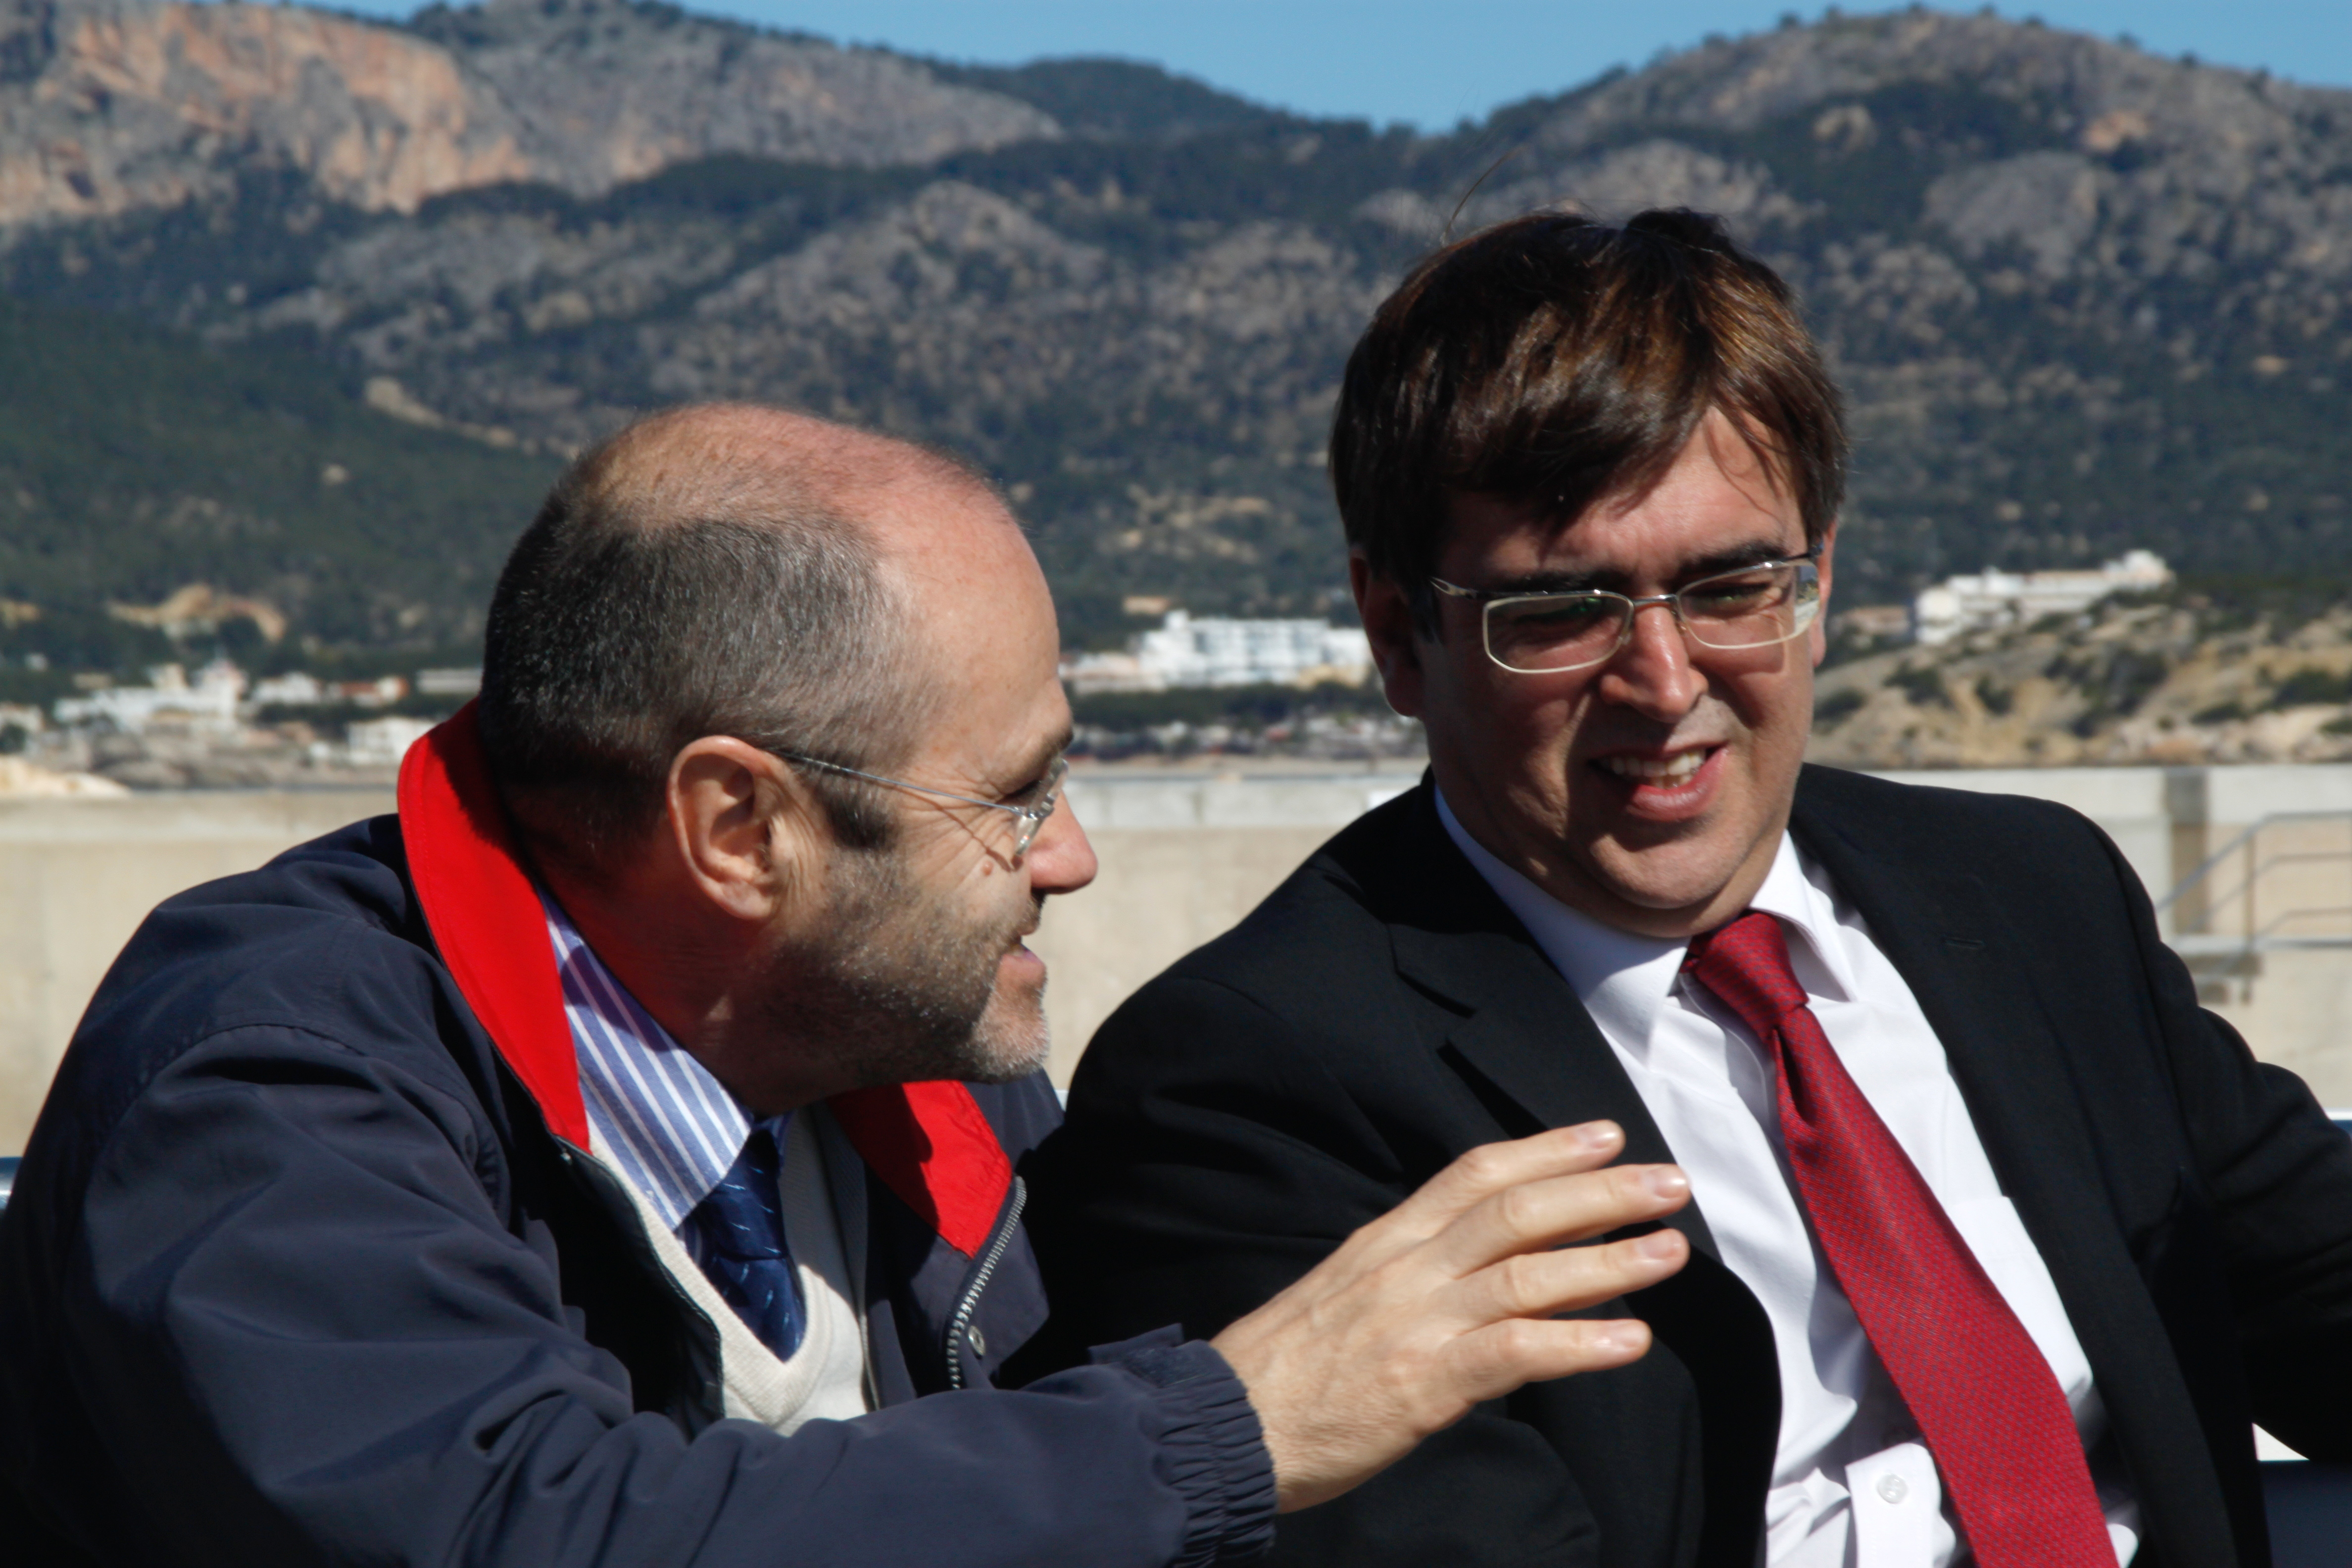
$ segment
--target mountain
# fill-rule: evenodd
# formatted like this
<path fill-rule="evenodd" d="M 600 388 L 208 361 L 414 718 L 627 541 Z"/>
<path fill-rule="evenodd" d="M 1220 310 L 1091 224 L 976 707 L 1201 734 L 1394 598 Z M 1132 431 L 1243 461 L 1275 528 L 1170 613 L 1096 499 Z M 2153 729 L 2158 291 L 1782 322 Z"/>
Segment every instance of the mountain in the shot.
<path fill-rule="evenodd" d="M 1115 639 L 1128 595 L 1171 595 L 1199 611 L 1317 612 L 1333 605 L 1344 572 L 1319 456 L 1340 363 L 1370 309 L 1413 258 L 1445 233 L 1540 205 L 1688 205 L 1721 213 L 1798 286 L 1851 401 L 1857 448 L 1837 587 L 1844 604 L 1896 599 L 1950 570 L 2083 564 L 2144 545 L 2188 572 L 2352 574 L 2352 445 L 2339 437 L 2352 367 L 2352 97 L 2033 25 L 1918 9 L 1720 39 L 1437 137 L 1277 113 L 1150 68 L 1105 60 L 954 68 L 613 0 L 503 0 L 385 26 L 297 8 L 89 0 L 0 0 L 0 287 L 27 305 L 109 312 L 236 354 L 303 358 L 384 416 L 551 455 L 643 408 L 687 398 L 755 395 L 837 415 L 965 451 L 999 476 L 1033 531 L 1078 641 Z M 453 579 L 415 587 L 417 624 L 462 624 L 479 585 Z M 0 597 L 32 594 L 0 558 Z M 223 591 L 257 588 L 222 564 Z"/>
<path fill-rule="evenodd" d="M 409 213 L 434 195 L 504 182 L 541 184 L 590 195 L 679 162 L 727 153 L 861 168 L 921 163 L 952 153 L 1058 135 L 1053 119 L 1013 97 L 949 83 L 900 57 L 688 16 L 671 7 L 502 0 L 474 9 L 425 8 L 404 30 L 316 10 L 239 4 L 156 4 L 150 0 L 0 0 L 0 224 L 92 218 L 216 198 L 257 169 L 295 173 L 322 198 L 362 210 Z"/>
<path fill-rule="evenodd" d="M 10 602 L 0 605 L 0 653 L 37 652 L 61 667 L 129 668 L 172 653 L 155 624 L 220 635 L 224 620 L 246 621 L 228 644 L 255 630 L 338 647 L 445 646 L 478 641 L 489 590 L 509 545 L 559 468 L 557 460 L 404 422 L 365 407 L 316 359 L 278 351 L 208 348 L 133 320 L 0 300 L 0 576 Z M 149 607 L 199 582 L 219 594 L 180 596 L 188 613 L 158 614 Z M 205 613 L 212 598 L 242 600 L 221 613 Z"/>
<path fill-rule="evenodd" d="M 1811 760 L 1852 768 L 1926 768 L 2352 761 L 2352 597 L 2340 584 L 2239 574 L 2181 581 L 2164 590 L 2113 598 L 2076 615 L 2050 616 L 2028 626 L 1976 631 L 1938 647 L 1862 647 L 1848 638 L 1819 677 Z"/>

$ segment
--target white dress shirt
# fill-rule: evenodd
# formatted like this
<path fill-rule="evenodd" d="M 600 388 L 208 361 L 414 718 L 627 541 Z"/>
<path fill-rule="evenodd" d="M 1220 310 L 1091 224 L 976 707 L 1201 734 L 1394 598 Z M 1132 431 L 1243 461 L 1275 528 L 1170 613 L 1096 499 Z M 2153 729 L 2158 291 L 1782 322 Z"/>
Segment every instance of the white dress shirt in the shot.
<path fill-rule="evenodd" d="M 1789 1168 L 1780 1127 L 1774 1059 L 1727 1007 L 1681 974 L 1687 942 L 1627 934 L 1566 907 L 1472 839 L 1440 795 L 1437 809 L 1447 832 L 1577 992 L 1683 1168 L 1724 1262 L 1763 1305 L 1775 1336 L 1782 1404 L 1779 1447 L 1767 1501 L 1762 1561 L 1772 1568 L 1941 1568 L 1969 1562 L 1927 1448 L 1812 1236 Z M 1997 1181 L 1938 1040 L 1908 987 L 1853 911 L 1784 833 L 1774 864 L 1750 907 L 1776 916 L 1786 933 L 1792 968 L 1835 1051 L 2050 1364 L 2083 1436 L 2119 1563 L 2129 1563 L 2138 1545 L 2139 1512 L 2106 1435 L 2107 1420 L 2086 1361 L 2044 1263 Z"/>

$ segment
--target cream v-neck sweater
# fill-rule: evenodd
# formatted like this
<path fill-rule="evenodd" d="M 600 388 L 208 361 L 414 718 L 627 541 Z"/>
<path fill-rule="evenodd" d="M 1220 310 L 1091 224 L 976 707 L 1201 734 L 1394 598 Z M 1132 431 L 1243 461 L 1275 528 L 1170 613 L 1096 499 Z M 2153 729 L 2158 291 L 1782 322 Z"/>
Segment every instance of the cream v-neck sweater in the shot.
<path fill-rule="evenodd" d="M 787 1435 L 810 1419 L 845 1419 L 868 1411 L 864 1330 L 814 1121 L 826 1113 L 814 1106 L 793 1115 L 788 1123 L 780 1172 L 780 1194 L 789 1250 L 796 1268 L 807 1319 L 802 1342 L 790 1359 L 780 1358 L 753 1333 L 718 1291 L 676 1235 L 662 1223 L 645 1197 L 606 1162 L 635 1205 L 657 1255 L 675 1280 L 719 1330 L 725 1415 L 754 1421 Z"/>

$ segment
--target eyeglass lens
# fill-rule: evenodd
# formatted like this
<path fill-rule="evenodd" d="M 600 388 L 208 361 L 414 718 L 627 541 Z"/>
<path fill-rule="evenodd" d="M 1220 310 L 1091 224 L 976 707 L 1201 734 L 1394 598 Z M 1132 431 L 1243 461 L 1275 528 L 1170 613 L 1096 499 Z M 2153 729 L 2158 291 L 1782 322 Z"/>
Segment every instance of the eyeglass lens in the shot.
<path fill-rule="evenodd" d="M 1620 645 L 1634 612 L 1633 600 L 1612 592 L 1591 591 L 1515 597 L 1492 601 L 1485 606 L 1485 632 L 1488 653 L 1500 665 L 1521 673 L 1549 673 L 1587 667 L 1606 660 Z M 1673 595 L 1680 621 L 1692 640 L 1717 650 L 1759 647 L 1791 639 L 1809 626 L 1820 598 L 1818 570 L 1808 561 L 1734 572 L 1692 583 Z"/>
<path fill-rule="evenodd" d="M 1007 802 L 1018 810 L 1013 854 L 1017 858 L 1026 853 L 1058 805 L 1061 787 L 1067 772 L 1066 758 L 1056 758 L 1045 775 L 1018 799 Z"/>

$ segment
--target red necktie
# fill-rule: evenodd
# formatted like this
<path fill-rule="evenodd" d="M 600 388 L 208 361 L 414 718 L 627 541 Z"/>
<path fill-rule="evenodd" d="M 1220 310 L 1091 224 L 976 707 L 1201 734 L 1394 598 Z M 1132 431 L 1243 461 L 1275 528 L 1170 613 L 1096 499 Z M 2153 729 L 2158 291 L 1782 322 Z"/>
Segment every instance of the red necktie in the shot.
<path fill-rule="evenodd" d="M 1802 1200 L 1832 1270 L 1932 1452 L 1967 1541 L 1981 1568 L 2113 1568 L 2116 1559 L 2070 1407 L 2046 1361 L 1834 1052 L 1791 969 L 1782 931 L 1773 916 L 1753 911 L 1692 942 L 1685 968 L 1742 1019 L 1778 1058 L 1778 1106 L 1786 1147 Z"/>

